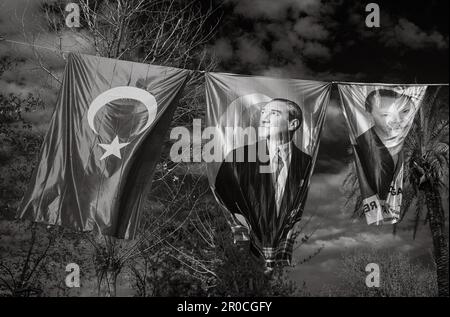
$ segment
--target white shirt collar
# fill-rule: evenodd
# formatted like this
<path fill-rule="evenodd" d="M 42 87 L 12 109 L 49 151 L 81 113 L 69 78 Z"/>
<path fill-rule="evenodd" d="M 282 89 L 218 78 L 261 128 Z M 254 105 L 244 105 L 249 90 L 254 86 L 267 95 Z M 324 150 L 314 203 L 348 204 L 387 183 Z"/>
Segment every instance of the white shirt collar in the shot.
<path fill-rule="evenodd" d="M 281 157 L 284 162 L 289 162 L 289 160 L 291 153 L 292 142 L 290 141 L 283 144 L 277 146 L 269 142 L 268 143 L 269 154 L 272 161 L 279 151 Z"/>

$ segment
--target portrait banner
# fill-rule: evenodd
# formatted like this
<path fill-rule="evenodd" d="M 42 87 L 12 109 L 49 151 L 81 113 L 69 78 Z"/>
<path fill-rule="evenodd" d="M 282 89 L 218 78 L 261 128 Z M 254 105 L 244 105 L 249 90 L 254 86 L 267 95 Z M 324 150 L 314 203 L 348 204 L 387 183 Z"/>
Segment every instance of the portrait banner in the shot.
<path fill-rule="evenodd" d="M 189 77 L 190 71 L 79 54 L 69 54 L 62 85 L 54 113 L 42 147 L 38 164 L 34 171 L 30 185 L 23 199 L 17 217 L 52 225 L 59 225 L 81 231 L 89 231 L 96 228 L 105 235 L 133 240 L 138 227 L 143 197 L 151 182 L 154 170 L 159 159 L 163 140 L 169 127 L 180 94 Z"/>
<path fill-rule="evenodd" d="M 399 221 L 403 192 L 403 180 L 404 168 L 403 145 L 414 120 L 416 114 L 422 104 L 427 86 L 423 85 L 405 86 L 385 85 L 338 84 L 342 107 L 349 130 L 350 138 L 352 145 L 362 200 L 362 207 L 368 224 L 393 224 Z"/>
<path fill-rule="evenodd" d="M 331 83 L 303 80 L 281 79 L 258 76 L 245 76 L 221 73 L 206 73 L 207 126 L 214 131 L 215 141 L 220 153 L 207 164 L 209 184 L 218 202 L 230 217 L 230 222 L 235 242 L 250 240 L 250 246 L 255 255 L 261 256 L 269 267 L 278 264 L 290 264 L 292 259 L 292 251 L 295 240 L 294 226 L 301 218 L 306 200 L 311 175 L 315 164 L 321 132 L 329 99 Z"/>

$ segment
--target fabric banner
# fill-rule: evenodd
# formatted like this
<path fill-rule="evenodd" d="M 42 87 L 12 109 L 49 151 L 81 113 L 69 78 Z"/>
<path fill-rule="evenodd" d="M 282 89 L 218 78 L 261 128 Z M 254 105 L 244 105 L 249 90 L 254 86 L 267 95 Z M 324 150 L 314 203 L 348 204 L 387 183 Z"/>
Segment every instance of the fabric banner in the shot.
<path fill-rule="evenodd" d="M 168 129 L 176 106 L 177 99 L 188 79 L 190 71 L 174 68 L 150 65 L 79 54 L 69 54 L 62 86 L 51 122 L 41 150 L 39 163 L 34 172 L 30 187 L 23 198 L 18 217 L 53 225 L 60 225 L 82 231 L 89 231 L 96 227 L 105 235 L 129 239 L 134 238 L 139 221 L 143 195 L 150 186 L 155 166 L 159 159 L 163 140 Z"/>
<path fill-rule="evenodd" d="M 377 85 L 345 84 L 339 84 L 338 87 L 341 99 L 341 103 L 348 126 L 355 159 L 356 169 L 359 182 L 362 200 L 362 207 L 368 224 L 396 223 L 400 218 L 400 211 L 402 200 L 404 161 L 402 148 L 405 139 L 412 125 L 415 115 L 422 103 L 427 87 L 423 85 L 411 86 Z"/>
<path fill-rule="evenodd" d="M 220 205 L 229 213 L 235 241 L 250 240 L 251 249 L 255 254 L 263 257 L 268 267 L 277 264 L 290 264 L 295 240 L 294 226 L 301 218 L 307 195 L 310 177 L 314 167 L 322 128 L 329 99 L 331 83 L 302 80 L 280 79 L 219 73 L 206 73 L 207 127 L 213 128 L 221 151 L 219 158 L 208 162 L 208 176 L 211 187 Z"/>

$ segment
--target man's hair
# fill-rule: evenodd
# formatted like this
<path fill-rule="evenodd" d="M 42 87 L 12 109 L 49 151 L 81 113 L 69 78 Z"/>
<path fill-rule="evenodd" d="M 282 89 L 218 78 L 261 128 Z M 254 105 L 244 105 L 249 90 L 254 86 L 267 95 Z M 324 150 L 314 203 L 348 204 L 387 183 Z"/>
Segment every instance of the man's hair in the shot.
<path fill-rule="evenodd" d="M 290 100 L 282 98 L 276 98 L 269 101 L 272 102 L 276 102 L 276 101 L 285 103 L 287 105 L 288 109 L 289 116 L 289 120 L 298 119 L 300 123 L 298 127 L 301 127 L 303 122 L 303 116 L 301 107 L 296 103 Z"/>
<path fill-rule="evenodd" d="M 389 97 L 391 98 L 398 99 L 396 98 L 406 97 L 409 103 L 411 100 L 409 96 L 407 96 L 403 95 L 393 90 L 385 89 L 376 89 L 378 90 L 373 90 L 367 97 L 365 101 L 365 110 L 371 113 L 372 111 L 373 105 L 375 101 L 375 98 Z"/>

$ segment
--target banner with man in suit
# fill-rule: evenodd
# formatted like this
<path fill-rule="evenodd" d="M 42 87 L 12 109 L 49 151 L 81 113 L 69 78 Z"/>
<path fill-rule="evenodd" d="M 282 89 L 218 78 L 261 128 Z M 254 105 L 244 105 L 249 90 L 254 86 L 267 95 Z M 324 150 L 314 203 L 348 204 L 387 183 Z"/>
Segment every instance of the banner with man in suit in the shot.
<path fill-rule="evenodd" d="M 362 207 L 368 224 L 395 223 L 399 221 L 402 198 L 404 161 L 402 149 L 404 141 L 412 125 L 415 115 L 422 103 L 427 86 L 419 85 L 409 86 L 346 84 L 338 84 L 342 106 L 349 130 L 362 197 Z"/>
<path fill-rule="evenodd" d="M 231 214 L 231 223 L 235 241 L 250 240 L 250 245 L 254 254 L 262 256 L 268 267 L 278 264 L 290 264 L 295 236 L 293 232 L 294 226 L 301 218 L 307 195 L 310 179 L 315 163 L 321 131 L 329 98 L 331 83 L 301 80 L 279 79 L 255 76 L 243 76 L 219 73 L 207 73 L 206 78 L 207 116 L 207 127 L 215 127 L 217 142 L 221 149 L 221 160 L 208 163 L 208 174 L 210 185 L 220 205 Z"/>
<path fill-rule="evenodd" d="M 190 71 L 182 69 L 144 64 L 80 54 L 69 54 L 62 86 L 50 126 L 42 147 L 39 160 L 28 190 L 23 198 L 18 217 L 47 224 L 63 226 L 82 231 L 89 231 L 96 228 L 103 234 L 119 238 L 134 238 L 137 230 L 145 193 L 151 184 L 153 173 L 160 156 L 162 143 L 168 129 L 180 95 L 189 77 Z"/>

